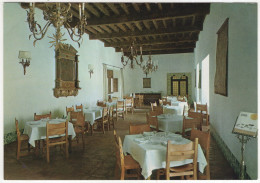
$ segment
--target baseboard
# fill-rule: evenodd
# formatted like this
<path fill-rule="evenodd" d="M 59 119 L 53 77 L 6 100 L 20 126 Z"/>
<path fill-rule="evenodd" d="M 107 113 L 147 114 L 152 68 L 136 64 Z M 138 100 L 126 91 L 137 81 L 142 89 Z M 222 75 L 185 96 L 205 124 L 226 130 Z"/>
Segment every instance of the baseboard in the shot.
<path fill-rule="evenodd" d="M 16 131 L 12 132 L 11 132 L 7 134 L 4 134 L 4 144 L 8 144 L 13 142 L 17 140 L 17 135 Z"/>
<path fill-rule="evenodd" d="M 228 162 L 234 171 L 238 178 L 240 174 L 240 163 L 233 154 L 225 143 L 222 139 L 218 134 L 212 125 L 210 125 L 210 131 L 212 136 L 216 142 L 218 146 L 222 152 L 225 158 Z M 245 171 L 245 179 L 247 180 L 251 180 L 251 179 L 247 173 Z"/>

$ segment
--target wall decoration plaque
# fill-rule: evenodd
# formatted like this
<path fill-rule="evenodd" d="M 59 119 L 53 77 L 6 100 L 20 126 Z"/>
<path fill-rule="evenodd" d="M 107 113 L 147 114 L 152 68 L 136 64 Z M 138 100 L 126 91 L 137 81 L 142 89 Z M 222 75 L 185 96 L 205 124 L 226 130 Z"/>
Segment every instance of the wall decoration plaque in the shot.
<path fill-rule="evenodd" d="M 143 88 L 151 88 L 151 78 L 143 78 Z"/>
<path fill-rule="evenodd" d="M 78 90 L 82 88 L 79 87 L 78 72 L 78 58 L 77 51 L 75 48 L 68 44 L 63 44 L 61 42 L 59 48 L 55 51 L 56 71 L 56 76 L 54 92 L 54 96 L 58 98 L 59 97 L 75 96 L 78 94 Z"/>

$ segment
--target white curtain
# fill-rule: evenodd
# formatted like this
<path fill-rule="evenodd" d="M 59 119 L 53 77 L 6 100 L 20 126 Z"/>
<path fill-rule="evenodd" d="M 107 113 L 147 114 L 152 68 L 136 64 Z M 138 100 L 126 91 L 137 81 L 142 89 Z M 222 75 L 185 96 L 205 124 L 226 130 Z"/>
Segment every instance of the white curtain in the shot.
<path fill-rule="evenodd" d="M 124 79 L 123 72 L 123 68 L 120 69 L 121 73 L 120 75 L 121 77 L 121 96 L 119 97 L 123 98 L 124 94 Z"/>
<path fill-rule="evenodd" d="M 108 98 L 108 90 L 107 75 L 107 65 L 105 64 L 103 64 L 103 100 L 106 100 L 107 102 Z"/>

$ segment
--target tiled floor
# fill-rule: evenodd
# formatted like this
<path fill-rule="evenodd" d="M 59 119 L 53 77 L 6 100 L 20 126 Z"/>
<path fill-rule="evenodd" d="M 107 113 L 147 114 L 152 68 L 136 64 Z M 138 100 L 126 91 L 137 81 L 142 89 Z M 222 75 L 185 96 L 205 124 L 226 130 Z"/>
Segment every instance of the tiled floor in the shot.
<path fill-rule="evenodd" d="M 74 142 L 72 148 L 69 159 L 65 158 L 58 148 L 53 148 L 51 152 L 50 163 L 48 164 L 43 156 L 38 157 L 32 156 L 21 157 L 18 162 L 15 155 L 16 147 L 16 142 L 4 146 L 4 179 L 7 180 L 111 180 L 115 179 L 114 174 L 115 160 L 115 153 L 113 131 L 111 130 L 103 134 L 99 132 L 94 133 L 93 136 L 86 134 L 85 139 L 86 144 L 84 151 L 80 140 L 80 145 Z M 213 138 L 211 138 L 210 166 L 211 170 L 211 180 L 228 180 L 237 179 L 232 169 L 224 158 L 220 150 L 217 146 Z M 116 123 L 116 130 L 123 142 L 124 135 L 128 133 L 129 123 L 145 123 L 145 109 L 138 109 L 134 114 L 128 113 L 125 120 L 119 119 Z M 155 177 L 153 174 L 152 179 Z"/>

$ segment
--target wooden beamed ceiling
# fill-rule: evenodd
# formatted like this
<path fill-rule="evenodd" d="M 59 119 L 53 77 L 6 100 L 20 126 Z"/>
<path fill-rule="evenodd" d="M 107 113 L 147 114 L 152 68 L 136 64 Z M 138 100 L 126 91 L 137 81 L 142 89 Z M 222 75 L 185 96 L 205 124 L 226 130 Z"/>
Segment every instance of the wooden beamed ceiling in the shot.
<path fill-rule="evenodd" d="M 104 42 L 105 47 L 114 47 L 116 52 L 120 52 L 122 47 L 125 51 L 130 45 L 134 40 L 137 47 L 142 46 L 143 50 L 143 55 L 152 54 L 164 54 L 187 53 L 193 52 L 196 45 L 199 33 L 203 30 L 203 23 L 206 15 L 210 13 L 210 3 L 161 3 L 85 3 L 85 10 L 84 12 L 87 17 L 86 33 L 89 34 L 89 39 L 92 40 L 97 39 Z M 72 3 L 71 10 L 73 16 L 73 20 L 78 22 L 78 3 Z M 35 3 L 37 8 L 44 9 L 44 3 Z M 21 3 L 23 8 L 28 8 L 28 3 Z M 125 52 L 126 55 L 130 53 Z"/>

